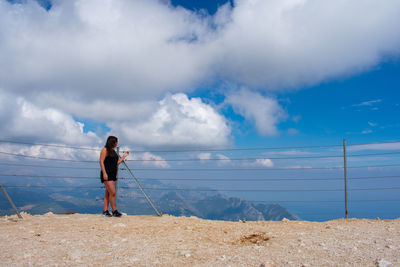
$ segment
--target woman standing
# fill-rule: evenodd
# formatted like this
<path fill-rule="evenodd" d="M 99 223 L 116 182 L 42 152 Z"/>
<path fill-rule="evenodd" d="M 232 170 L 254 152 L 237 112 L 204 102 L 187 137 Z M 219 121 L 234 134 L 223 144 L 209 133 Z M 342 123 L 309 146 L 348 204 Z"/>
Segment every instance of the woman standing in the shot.
<path fill-rule="evenodd" d="M 118 138 L 114 136 L 109 136 L 106 143 L 105 147 L 101 150 L 100 157 L 100 162 L 101 172 L 100 176 L 101 178 L 101 182 L 105 185 L 104 208 L 103 215 L 109 217 L 113 216 L 115 217 L 119 217 L 122 215 L 116 208 L 116 204 L 115 200 L 116 194 L 115 185 L 117 178 L 118 166 L 129 154 L 128 150 L 120 159 L 114 148 L 118 145 Z M 108 209 L 110 203 L 112 210 L 112 216 Z"/>

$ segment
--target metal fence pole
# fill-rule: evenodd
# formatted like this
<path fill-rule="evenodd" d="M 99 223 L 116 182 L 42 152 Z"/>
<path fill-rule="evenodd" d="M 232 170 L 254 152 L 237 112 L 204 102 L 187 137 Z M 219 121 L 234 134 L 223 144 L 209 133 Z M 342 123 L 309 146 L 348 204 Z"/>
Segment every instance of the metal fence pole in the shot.
<path fill-rule="evenodd" d="M 346 141 L 347 140 L 343 139 L 343 144 L 344 162 L 344 184 L 345 202 L 345 217 L 347 220 L 348 216 L 348 201 L 347 180 L 347 163 L 346 146 Z"/>
<path fill-rule="evenodd" d="M 10 204 L 19 218 L 22 219 L 23 219 L 23 218 L 18 211 L 16 207 L 1 184 L 0 183 L 0 188 Z"/>
<path fill-rule="evenodd" d="M 162 216 L 162 213 L 158 210 L 153 202 L 144 189 L 137 178 L 135 176 L 128 166 L 124 160 L 123 163 L 125 165 L 126 169 L 131 175 L 134 180 L 137 184 L 139 188 L 144 195 L 147 200 L 150 204 L 158 216 Z"/>

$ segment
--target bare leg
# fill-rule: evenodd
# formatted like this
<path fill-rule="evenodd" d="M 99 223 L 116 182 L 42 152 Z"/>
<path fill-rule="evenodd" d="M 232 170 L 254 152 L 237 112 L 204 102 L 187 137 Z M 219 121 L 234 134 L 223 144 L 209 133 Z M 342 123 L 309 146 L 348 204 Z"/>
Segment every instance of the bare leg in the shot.
<path fill-rule="evenodd" d="M 104 211 L 108 210 L 109 202 L 109 193 L 107 189 L 107 187 L 106 185 L 104 200 L 104 209 L 103 209 Z"/>
<path fill-rule="evenodd" d="M 108 193 L 109 202 L 112 208 L 112 211 L 115 211 L 116 209 L 115 199 L 116 195 L 115 188 L 115 181 L 105 181 L 105 183 L 107 190 L 109 194 Z"/>

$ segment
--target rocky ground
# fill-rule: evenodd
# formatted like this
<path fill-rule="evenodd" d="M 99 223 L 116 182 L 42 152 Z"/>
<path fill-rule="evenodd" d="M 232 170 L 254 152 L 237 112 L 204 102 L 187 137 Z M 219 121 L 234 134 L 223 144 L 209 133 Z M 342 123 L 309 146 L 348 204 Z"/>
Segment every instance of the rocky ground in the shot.
<path fill-rule="evenodd" d="M 77 214 L 63 215 L 48 214 L 33 216 L 23 213 L 23 221 L 15 216 L 0 217 L 0 244 L 1 248 L 0 259 L 1 266 L 258 266 L 400 266 L 400 220 L 378 220 L 345 219 L 323 222 L 287 221 L 234 222 L 205 220 L 194 217 L 154 216 L 124 216 L 120 218 L 107 218 L 100 215 Z"/>

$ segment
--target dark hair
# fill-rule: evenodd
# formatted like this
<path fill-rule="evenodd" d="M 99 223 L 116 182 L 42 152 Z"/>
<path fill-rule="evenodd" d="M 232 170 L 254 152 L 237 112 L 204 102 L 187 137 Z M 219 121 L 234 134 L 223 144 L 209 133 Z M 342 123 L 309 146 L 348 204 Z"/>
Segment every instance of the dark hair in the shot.
<path fill-rule="evenodd" d="M 117 142 L 118 142 L 118 138 L 114 136 L 109 136 L 107 139 L 105 147 L 107 150 L 109 156 L 113 155 L 114 148 Z"/>

